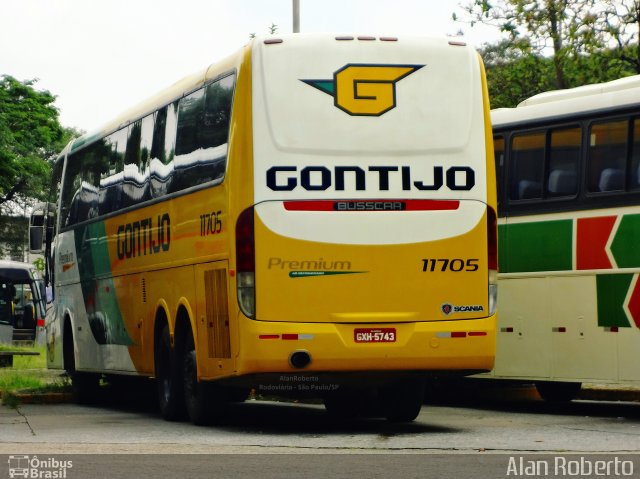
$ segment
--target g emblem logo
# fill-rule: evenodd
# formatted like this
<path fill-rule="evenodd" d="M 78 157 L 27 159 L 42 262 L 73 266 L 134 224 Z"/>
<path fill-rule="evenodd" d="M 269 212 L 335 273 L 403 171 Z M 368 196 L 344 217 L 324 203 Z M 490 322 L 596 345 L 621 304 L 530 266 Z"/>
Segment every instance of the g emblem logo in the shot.
<path fill-rule="evenodd" d="M 386 65 L 348 64 L 334 73 L 333 80 L 300 80 L 334 97 L 334 105 L 352 116 L 380 116 L 396 106 L 396 83 L 425 65 Z"/>

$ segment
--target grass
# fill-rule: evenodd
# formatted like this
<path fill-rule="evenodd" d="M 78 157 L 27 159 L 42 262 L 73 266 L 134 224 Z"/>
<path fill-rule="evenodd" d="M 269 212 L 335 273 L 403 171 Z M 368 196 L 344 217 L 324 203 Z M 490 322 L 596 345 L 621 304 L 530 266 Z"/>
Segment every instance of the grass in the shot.
<path fill-rule="evenodd" d="M 0 351 L 32 351 L 39 352 L 39 356 L 13 356 L 13 367 L 7 368 L 0 368 L 0 393 L 3 404 L 14 407 L 20 403 L 19 395 L 26 393 L 33 395 L 39 395 L 50 392 L 69 392 L 69 381 L 55 373 L 46 369 L 46 350 L 44 345 L 32 347 L 16 347 L 5 344 L 0 344 Z"/>

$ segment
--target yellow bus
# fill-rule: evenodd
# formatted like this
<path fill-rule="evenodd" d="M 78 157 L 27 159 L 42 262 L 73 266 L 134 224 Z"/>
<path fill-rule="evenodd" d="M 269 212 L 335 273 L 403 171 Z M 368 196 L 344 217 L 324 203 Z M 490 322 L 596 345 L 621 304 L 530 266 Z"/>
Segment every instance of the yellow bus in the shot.
<path fill-rule="evenodd" d="M 322 396 L 330 413 L 357 414 L 363 397 L 374 397 L 388 420 L 414 420 L 421 407 L 424 375 L 432 373 L 470 374 L 491 369 L 494 361 L 497 245 L 495 175 L 487 93 L 482 62 L 470 46 L 442 39 L 317 35 L 257 38 L 234 55 L 184 79 L 97 131 L 69 143 L 54 165 L 54 193 L 57 200 L 56 227 L 48 248 L 54 303 L 46 323 L 49 367 L 68 370 L 79 393 L 91 391 L 100 375 L 126 374 L 157 377 L 159 404 L 165 419 L 179 418 L 184 409 L 196 424 L 221 415 L 226 401 L 244 398 L 248 389 L 265 394 Z"/>
<path fill-rule="evenodd" d="M 493 110 L 492 115 L 499 191 L 500 291 L 496 365 L 492 377 L 535 382 L 542 398 L 554 401 L 567 401 L 577 395 L 583 382 L 640 385 L 638 354 L 640 348 L 640 257 L 637 246 L 640 233 L 640 75 L 606 83 L 543 93 L 526 100 L 515 108 Z"/>

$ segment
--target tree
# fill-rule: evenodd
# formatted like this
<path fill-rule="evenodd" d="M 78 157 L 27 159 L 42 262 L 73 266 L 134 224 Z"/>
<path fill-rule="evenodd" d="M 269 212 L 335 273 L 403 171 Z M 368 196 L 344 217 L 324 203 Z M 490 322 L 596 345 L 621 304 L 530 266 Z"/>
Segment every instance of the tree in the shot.
<path fill-rule="evenodd" d="M 583 53 L 593 51 L 604 44 L 600 31 L 594 27 L 598 22 L 598 14 L 596 10 L 597 0 L 496 0 L 493 4 L 488 0 L 475 0 L 463 7 L 467 17 L 458 19 L 454 13 L 454 20 L 466 21 L 472 25 L 478 22 L 498 27 L 503 32 L 507 33 L 511 42 L 525 40 L 528 48 L 532 54 L 541 55 L 550 51 L 554 69 L 556 88 L 568 88 L 572 86 L 566 76 L 567 64 Z"/>
<path fill-rule="evenodd" d="M 28 247 L 27 241 L 28 229 L 28 218 L 17 216 L 6 216 L 0 215 L 0 259 L 7 258 L 18 261 L 24 261 L 25 251 Z"/>
<path fill-rule="evenodd" d="M 635 73 L 640 74 L 640 0 L 601 0 L 600 4 L 601 10 L 601 21 L 596 24 L 605 45 L 608 43 L 615 45 L 620 55 L 620 59 L 631 67 Z"/>
<path fill-rule="evenodd" d="M 480 52 L 486 67 L 487 80 L 491 104 L 491 108 L 514 107 L 525 99 L 535 94 L 555 88 L 553 65 L 551 60 L 541 55 L 533 54 L 528 47 L 525 40 L 517 41 L 525 43 L 513 43 L 508 40 L 504 40 L 497 43 L 485 45 Z"/>
<path fill-rule="evenodd" d="M 278 25 L 273 22 L 272 23 L 268 28 L 268 33 L 272 35 L 277 33 L 279 28 Z M 257 33 L 250 33 L 249 36 L 250 40 L 251 39 L 255 38 L 256 34 Z"/>
<path fill-rule="evenodd" d="M 78 133 L 74 130 L 62 128 L 58 120 L 58 110 L 54 105 L 55 97 L 48 91 L 39 91 L 34 88 L 35 80 L 19 81 L 7 74 L 0 78 L 0 207 L 20 198 L 45 199 L 50 185 L 50 162 L 72 136 Z"/>
<path fill-rule="evenodd" d="M 533 53 L 527 46 L 526 38 L 513 43 L 509 39 L 497 43 L 485 45 L 480 51 L 486 67 L 487 80 L 492 108 L 513 107 L 530 96 L 546 91 L 556 89 L 554 63 L 552 59 L 543 55 Z M 634 71 L 629 63 L 622 61 L 619 49 L 609 49 L 576 56 L 564 64 L 564 74 L 569 85 L 575 86 L 609 81 L 629 75 L 634 75 Z"/>

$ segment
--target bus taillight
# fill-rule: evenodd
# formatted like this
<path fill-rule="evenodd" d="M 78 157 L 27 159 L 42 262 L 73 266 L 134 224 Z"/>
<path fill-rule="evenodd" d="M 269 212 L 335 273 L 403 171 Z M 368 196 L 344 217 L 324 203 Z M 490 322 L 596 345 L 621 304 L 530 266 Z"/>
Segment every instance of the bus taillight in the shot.
<path fill-rule="evenodd" d="M 498 254 L 497 250 L 498 246 L 497 229 L 497 216 L 495 211 L 492 207 L 487 207 L 487 228 L 488 250 L 488 264 L 489 276 L 488 280 L 489 284 L 489 315 L 495 314 L 497 301 L 497 284 L 498 262 Z"/>
<path fill-rule="evenodd" d="M 248 317 L 255 318 L 255 253 L 254 230 L 254 209 L 251 207 L 242 212 L 239 216 L 236 226 L 236 259 L 237 281 L 237 293 L 238 301 L 241 311 Z"/>

